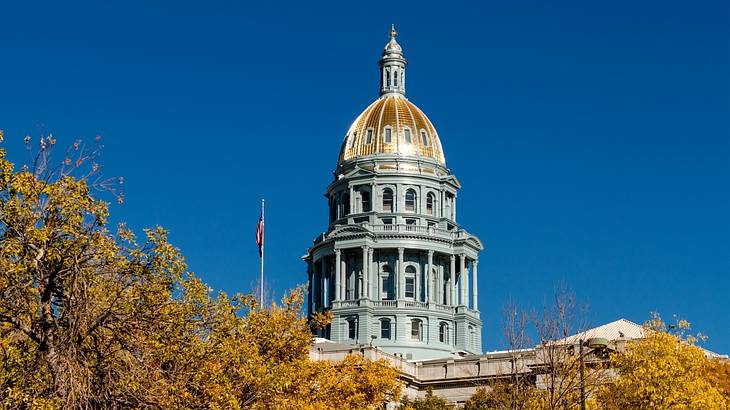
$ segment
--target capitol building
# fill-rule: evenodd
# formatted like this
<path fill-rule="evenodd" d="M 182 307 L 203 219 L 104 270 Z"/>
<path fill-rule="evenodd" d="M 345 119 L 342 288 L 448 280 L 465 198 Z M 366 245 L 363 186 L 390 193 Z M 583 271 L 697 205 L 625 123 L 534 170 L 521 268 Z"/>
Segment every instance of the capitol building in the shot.
<path fill-rule="evenodd" d="M 380 60 L 380 96 L 357 117 L 345 134 L 333 180 L 326 192 L 329 209 L 329 228 L 316 238 L 306 257 L 309 281 L 309 313 L 332 310 L 333 322 L 317 336 L 342 344 L 367 344 L 410 360 L 420 360 L 481 353 L 481 322 L 478 307 L 478 255 L 484 248 L 479 239 L 457 223 L 457 200 L 460 183 L 447 167 L 439 135 L 430 118 L 406 97 L 407 61 L 393 28 Z"/>

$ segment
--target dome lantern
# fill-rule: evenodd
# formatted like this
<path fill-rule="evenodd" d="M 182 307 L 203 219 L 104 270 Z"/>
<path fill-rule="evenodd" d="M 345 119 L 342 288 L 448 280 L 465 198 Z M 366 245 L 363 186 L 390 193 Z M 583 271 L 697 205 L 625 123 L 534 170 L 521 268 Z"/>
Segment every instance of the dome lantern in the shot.
<path fill-rule="evenodd" d="M 405 95 L 405 69 L 407 62 L 403 55 L 402 49 L 396 40 L 397 32 L 393 24 L 390 31 L 390 40 L 386 45 L 379 63 L 381 68 L 381 87 L 380 94 L 383 95 L 389 93 L 397 93 Z"/>

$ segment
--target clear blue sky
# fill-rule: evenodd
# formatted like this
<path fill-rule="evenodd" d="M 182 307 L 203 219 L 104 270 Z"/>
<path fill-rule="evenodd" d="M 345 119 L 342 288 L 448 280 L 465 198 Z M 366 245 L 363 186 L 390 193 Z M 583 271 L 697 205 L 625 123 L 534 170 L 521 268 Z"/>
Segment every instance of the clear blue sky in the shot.
<path fill-rule="evenodd" d="M 188 2 L 15 2 L 0 4 L 0 123 L 13 159 L 22 160 L 20 141 L 26 133 L 53 132 L 61 145 L 100 134 L 107 142 L 103 160 L 106 174 L 125 176 L 126 203 L 113 206 L 113 215 L 136 229 L 163 224 L 187 257 L 191 268 L 214 288 L 230 291 L 248 291 L 259 269 L 254 237 L 261 196 L 267 197 L 268 277 L 278 292 L 306 281 L 305 266 L 300 259 L 316 234 L 326 228 L 327 208 L 323 193 L 332 176 L 342 138 L 352 119 L 378 95 L 377 62 L 391 22 L 396 22 L 409 64 L 408 97 L 428 114 L 442 137 L 448 165 L 462 181 L 459 210 L 462 225 L 480 236 L 487 248 L 481 258 L 479 287 L 486 350 L 501 347 L 501 308 L 509 297 L 526 306 L 538 306 L 560 280 L 568 283 L 590 306 L 593 325 L 624 317 L 641 323 L 653 311 L 684 316 L 710 337 L 706 347 L 730 354 L 730 7 L 728 2 L 680 1 L 548 2 L 389 2 L 277 3 L 225 1 Z"/>

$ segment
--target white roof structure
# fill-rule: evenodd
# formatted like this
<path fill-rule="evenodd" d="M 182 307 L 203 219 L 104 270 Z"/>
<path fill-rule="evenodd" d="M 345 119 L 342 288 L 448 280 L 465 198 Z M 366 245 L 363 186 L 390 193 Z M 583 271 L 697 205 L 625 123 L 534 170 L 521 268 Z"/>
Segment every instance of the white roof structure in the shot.
<path fill-rule="evenodd" d="M 557 341 L 560 344 L 571 344 L 578 343 L 579 340 L 587 340 L 593 338 L 604 338 L 610 341 L 621 339 L 637 339 L 643 337 L 645 330 L 643 326 L 623 318 L 582 332 Z"/>

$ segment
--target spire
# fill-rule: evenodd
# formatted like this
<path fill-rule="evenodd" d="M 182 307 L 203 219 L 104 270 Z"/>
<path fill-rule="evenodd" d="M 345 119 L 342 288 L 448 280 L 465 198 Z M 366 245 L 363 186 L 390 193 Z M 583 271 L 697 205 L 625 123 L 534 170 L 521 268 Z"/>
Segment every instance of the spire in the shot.
<path fill-rule="evenodd" d="M 379 63 L 381 68 L 381 87 L 380 94 L 397 93 L 405 95 L 405 69 L 407 62 L 403 55 L 402 49 L 396 40 L 398 34 L 393 23 L 389 32 L 390 40 L 386 45 Z"/>

